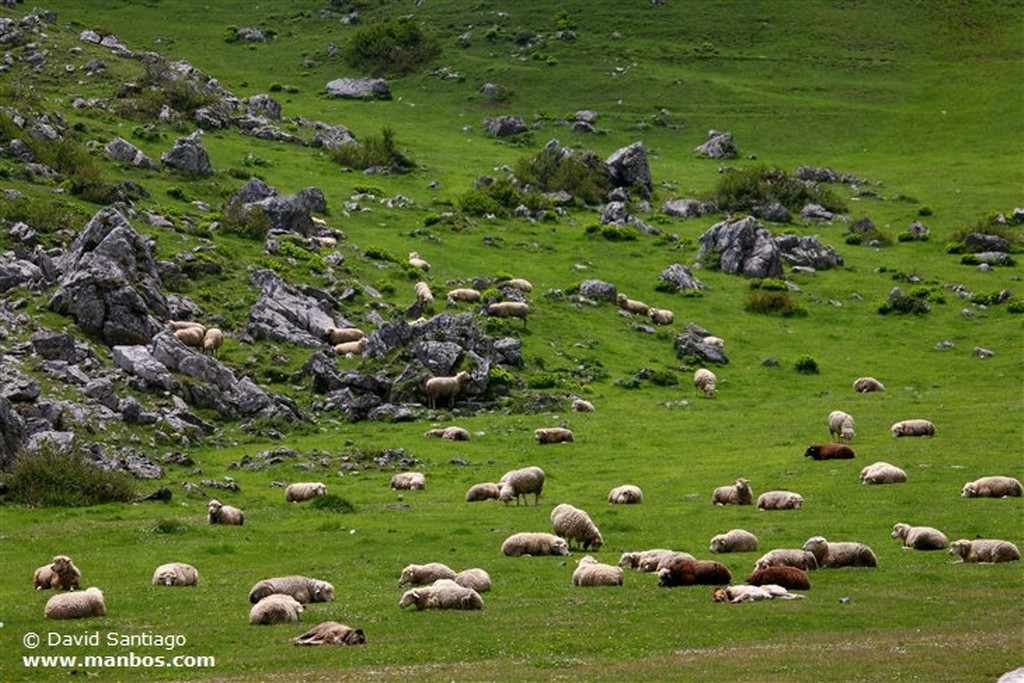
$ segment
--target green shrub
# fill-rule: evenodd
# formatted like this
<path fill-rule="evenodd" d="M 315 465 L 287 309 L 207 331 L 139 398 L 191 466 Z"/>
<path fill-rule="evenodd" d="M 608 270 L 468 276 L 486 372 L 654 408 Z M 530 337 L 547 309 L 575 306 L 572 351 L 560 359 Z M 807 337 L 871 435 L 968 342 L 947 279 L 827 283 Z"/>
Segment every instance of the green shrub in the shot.
<path fill-rule="evenodd" d="M 921 315 L 930 311 L 930 306 L 927 300 L 929 290 L 925 288 L 917 288 L 912 295 L 904 292 L 892 292 L 887 300 L 878 307 L 878 312 L 883 315 L 894 314 L 908 314 Z"/>
<path fill-rule="evenodd" d="M 762 166 L 723 173 L 709 197 L 723 211 L 749 211 L 755 207 L 778 203 L 795 213 L 799 213 L 806 204 L 812 203 L 820 205 L 831 212 L 846 212 L 846 205 L 831 189 L 823 185 L 806 183 L 789 175 L 781 169 Z"/>
<path fill-rule="evenodd" d="M 750 295 L 745 302 L 744 309 L 749 312 L 783 317 L 806 316 L 808 312 L 804 308 L 794 303 L 789 291 L 759 290 Z"/>
<path fill-rule="evenodd" d="M 679 385 L 679 379 L 674 373 L 667 371 L 655 371 L 649 378 L 654 385 L 664 387 Z"/>
<path fill-rule="evenodd" d="M 560 381 L 558 375 L 549 373 L 535 375 L 527 380 L 527 386 L 532 389 L 551 389 L 559 385 Z"/>
<path fill-rule="evenodd" d="M 440 53 L 440 45 L 437 40 L 423 31 L 419 25 L 408 19 L 390 19 L 361 28 L 352 33 L 343 49 L 343 57 L 348 64 L 357 69 L 379 76 L 399 76 L 411 73 L 426 64 Z"/>
<path fill-rule="evenodd" d="M 43 234 L 50 234 L 62 229 L 79 229 L 89 217 L 85 211 L 63 200 L 51 199 L 41 199 L 25 196 L 13 199 L 0 195 L 0 215 L 12 223 L 23 222 Z"/>
<path fill-rule="evenodd" d="M 182 534 L 190 532 L 191 528 L 188 524 L 176 519 L 159 519 L 151 531 L 156 534 Z"/>
<path fill-rule="evenodd" d="M 721 267 L 722 253 L 717 251 L 710 250 L 704 253 L 704 254 L 701 258 L 701 262 L 704 268 L 710 271 L 718 271 Z"/>
<path fill-rule="evenodd" d="M 105 470 L 89 462 L 80 453 L 51 446 L 45 446 L 36 451 L 22 454 L 12 467 L 6 481 L 9 487 L 9 499 L 23 504 L 44 507 L 64 506 L 69 507 L 88 506 L 111 502 L 124 502 L 132 500 L 136 495 L 131 477 L 124 472 Z"/>
<path fill-rule="evenodd" d="M 773 278 L 766 278 L 762 279 L 752 279 L 749 285 L 750 289 L 757 289 L 771 291 L 789 291 L 788 285 L 784 281 Z"/>
<path fill-rule="evenodd" d="M 488 387 L 510 387 L 517 385 L 517 380 L 514 374 L 510 371 L 497 365 L 492 365 L 488 372 Z"/>
<path fill-rule="evenodd" d="M 357 512 L 355 506 L 345 499 L 333 494 L 327 494 L 314 498 L 309 505 L 312 509 L 344 514 Z"/>
<path fill-rule="evenodd" d="M 576 202 L 586 205 L 600 204 L 608 189 L 609 181 L 599 158 L 591 154 L 581 155 L 573 153 L 566 154 L 562 149 L 553 146 L 544 148 L 532 157 L 518 160 L 515 169 L 516 176 L 524 183 L 535 187 L 544 192 L 568 192 Z"/>
<path fill-rule="evenodd" d="M 930 235 L 924 234 L 916 236 L 908 232 L 903 232 L 898 234 L 897 239 L 899 242 L 903 242 L 920 241 L 922 242 L 930 240 Z"/>
<path fill-rule="evenodd" d="M 1012 298 L 1006 302 L 1006 310 L 1011 313 L 1017 314 L 1024 313 L 1024 299 Z"/>
<path fill-rule="evenodd" d="M 524 205 L 532 211 L 538 211 L 548 205 L 537 192 L 523 192 L 511 179 L 503 178 L 486 185 L 482 184 L 462 196 L 459 200 L 459 208 L 464 214 L 472 216 L 480 216 L 491 215 L 507 217 L 520 205 Z"/>
<path fill-rule="evenodd" d="M 609 224 L 605 225 L 592 224 L 585 229 L 586 235 L 599 235 L 605 239 L 612 242 L 633 241 L 637 240 L 639 236 L 639 232 L 634 228 L 627 226 L 621 227 Z"/>
<path fill-rule="evenodd" d="M 265 238 L 270 226 L 269 220 L 262 208 L 257 206 L 247 208 L 239 204 L 235 205 L 229 204 L 222 209 L 220 228 L 223 232 L 254 241 L 261 241 Z"/>
<path fill-rule="evenodd" d="M 373 167 L 395 167 L 403 169 L 413 169 L 417 165 L 413 161 L 397 148 L 394 136 L 394 132 L 390 127 L 384 126 L 379 137 L 375 136 L 367 136 L 362 143 L 342 145 L 328 152 L 331 159 L 343 166 L 361 170 Z"/>
<path fill-rule="evenodd" d="M 389 252 L 382 248 L 374 247 L 369 247 L 364 251 L 364 255 L 368 258 L 373 260 L 390 262 L 395 263 L 400 263 L 400 260 Z"/>
<path fill-rule="evenodd" d="M 794 368 L 798 373 L 805 374 L 819 374 L 820 371 L 817 363 L 813 357 L 805 354 L 799 357 L 794 364 Z"/>

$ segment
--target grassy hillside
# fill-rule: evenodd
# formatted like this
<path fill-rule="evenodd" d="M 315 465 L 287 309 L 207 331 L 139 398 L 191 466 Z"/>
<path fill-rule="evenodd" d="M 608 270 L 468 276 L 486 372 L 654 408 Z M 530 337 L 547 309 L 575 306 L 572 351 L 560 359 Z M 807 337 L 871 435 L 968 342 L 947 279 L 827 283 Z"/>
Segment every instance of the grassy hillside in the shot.
<path fill-rule="evenodd" d="M 133 180 L 150 192 L 134 208 L 171 217 L 173 229 L 133 225 L 153 238 L 160 261 L 197 253 L 223 270 L 166 285 L 196 302 L 230 334 L 219 360 L 298 403 L 309 422 L 244 425 L 196 409 L 217 431 L 188 448 L 156 438 L 151 428 L 109 422 L 80 428 L 84 441 L 137 445 L 158 460 L 180 451 L 190 459 L 137 489 L 171 488 L 170 502 L 43 508 L 5 501 L 0 507 L 0 680 L 54 680 L 81 673 L 103 680 L 614 680 L 989 681 L 1023 664 L 1022 564 L 961 565 L 945 552 L 903 551 L 889 533 L 895 521 L 937 527 L 953 538 L 998 538 L 1024 545 L 1023 499 L 962 499 L 963 483 L 991 473 L 1024 477 L 1021 265 L 978 269 L 947 248 L 963 234 L 1019 207 L 1024 180 L 1022 2 L 873 2 L 516 3 L 217 1 L 47 2 L 58 22 L 9 48 L 16 59 L 0 80 L 4 149 L 13 135 L 10 112 L 61 112 L 84 166 L 108 183 Z M 337 292 L 359 288 L 339 312 L 365 330 L 409 307 L 414 281 L 401 265 L 367 257 L 371 252 L 403 256 L 414 249 L 434 265 L 427 278 L 437 294 L 475 279 L 511 275 L 532 281 L 529 328 L 481 318 L 482 328 L 521 339 L 524 363 L 509 394 L 480 412 L 425 410 L 412 423 L 348 422 L 293 376 L 314 350 L 240 339 L 257 296 L 247 269 L 272 268 L 290 282 Z M 724 176 L 719 169 L 763 165 L 795 174 L 798 166 L 826 166 L 864 181 L 834 185 L 852 222 L 869 217 L 891 244 L 878 248 L 847 244 L 845 222 L 768 224 L 773 232 L 816 236 L 843 254 L 843 268 L 784 274 L 806 315 L 786 318 L 746 312 L 750 281 L 705 268 L 693 271 L 709 288 L 697 297 L 662 291 L 657 275 L 670 263 L 695 264 L 701 234 L 725 215 L 679 220 L 659 211 L 666 199 L 708 196 Z M 216 173 L 200 181 L 166 170 L 140 171 L 105 159 L 101 145 L 121 135 L 154 159 L 195 127 L 190 121 L 159 123 L 116 108 L 72 107 L 75 97 L 107 99 L 148 75 L 142 62 L 78 40 L 85 28 L 115 36 L 132 50 L 187 61 L 242 99 L 267 92 L 281 104 L 285 131 L 300 117 L 346 126 L 362 142 L 389 130 L 418 169 L 408 175 L 369 175 L 343 168 L 321 149 L 241 136 L 235 127 L 203 134 Z M 562 501 L 587 510 L 605 536 L 598 558 L 613 565 L 624 551 L 667 547 L 725 563 L 740 584 L 763 550 L 799 546 L 812 535 L 869 543 L 880 566 L 814 571 L 806 600 L 733 605 L 712 603 L 710 587 L 661 589 L 654 576 L 627 571 L 622 588 L 574 588 L 569 581 L 578 557 L 506 558 L 498 550 L 508 534 L 550 530 L 549 512 Z M 653 188 L 648 210 L 634 200 L 633 212 L 662 233 L 613 242 L 594 231 L 600 211 L 576 206 L 550 220 L 476 217 L 458 210 L 478 175 L 500 176 L 552 140 L 603 157 L 638 140 L 648 149 Z M 344 263 L 324 270 L 305 256 L 268 256 L 261 243 L 210 226 L 251 173 L 285 194 L 320 187 Z M 441 47 L 438 56 L 404 76 L 389 75 L 390 100 L 328 99 L 323 88 L 330 79 L 374 75 L 347 65 L 340 54 L 355 31 L 401 15 L 422 28 Z M 407 563 L 486 568 L 495 584 L 481 612 L 399 611 L 397 577 Z M 0 295 L 30 322 L 5 327 L 2 359 L 41 380 L 44 397 L 83 401 L 79 390 L 46 377 L 23 347 L 37 326 L 70 331 L 110 364 L 111 350 L 45 307 L 52 293 L 15 289 Z M 38 202 L 44 245 L 63 248 L 101 205 L 83 200 L 66 178 L 32 182 L 12 156 L 0 156 L 0 185 Z M 68 554 L 107 598 L 108 616 L 64 623 L 42 619 L 47 593 L 30 591 L 30 573 L 57 553 Z M 309 606 L 300 625 L 248 626 L 248 589 L 262 577 L 308 574 L 334 583 L 337 601 Z M 716 399 L 702 399 L 692 388 L 693 364 L 676 357 L 673 340 L 691 321 L 727 340 Z M 610 304 L 575 305 L 567 298 L 584 279 L 603 279 L 634 298 L 675 312 L 675 324 L 648 335 Z M 527 464 L 543 467 L 548 478 L 538 507 L 463 502 L 466 488 Z M 25 654 L 214 657 L 216 668 L 26 667 Z M 760 491 L 798 490 L 807 502 L 799 512 L 711 506 L 711 491 L 742 476 Z M 802 452 L 828 438 L 826 415 L 839 408 L 856 417 L 855 460 L 811 463 Z M 328 618 L 364 629 L 368 643 L 356 648 L 295 648 L 288 639 Z M 401 495 L 387 488 L 392 473 L 366 457 L 397 447 L 419 460 L 428 488 Z M 188 641 L 179 647 L 47 644 L 49 635 L 174 634 Z M 277 482 L 318 480 L 354 508 L 351 512 L 287 504 Z M 924 315 L 880 315 L 878 309 L 894 286 L 929 292 L 933 306 Z M 168 561 L 190 562 L 201 572 L 196 589 L 161 589 L 148 584 L 154 567 Z M 760 551 L 712 557 L 707 540 L 737 526 L 759 536 Z M 694 155 L 710 129 L 733 132 L 741 157 L 719 162 Z M 906 485 L 859 485 L 859 469 L 881 459 L 907 470 Z M 204 513 L 210 496 L 246 510 L 243 528 L 207 526 Z M 534 128 L 511 142 L 487 135 L 484 118 L 518 115 Z M 892 439 L 891 423 L 920 416 L 936 423 L 934 439 Z M 642 506 L 608 506 L 607 491 L 626 482 L 645 490 Z M 561 424 L 575 431 L 573 444 L 538 446 L 532 430 Z M 278 446 L 298 454 L 262 471 L 235 465 Z M 424 430 L 457 423 L 475 435 L 466 443 L 424 438 Z M 597 133 L 574 133 L 566 122 L 582 109 L 597 112 Z M 242 26 L 270 30 L 267 43 L 224 40 Z M 887 391 L 857 395 L 850 384 L 863 374 L 880 378 Z M 928 242 L 897 241 L 915 219 L 932 229 Z M 226 477 L 238 483 L 238 492 L 183 486 Z M 376 370 L 381 361 L 337 358 L 338 368 Z M 798 374 L 793 366 L 804 355 L 816 360 L 819 374 Z M 570 412 L 573 394 L 595 403 L 594 414 Z M 32 6 L 19 5 L 0 12 L 18 22 Z M 145 406 L 166 404 L 166 395 L 137 394 Z M 23 58 L 41 49 L 46 66 L 35 69 Z M 98 58 L 106 71 L 87 77 L 83 65 Z M 6 226 L 0 233 L 0 251 L 16 248 Z M 29 631 L 45 639 L 35 651 L 22 644 Z M 986 306 L 985 298 L 1007 289 L 1010 301 Z M 485 82 L 501 86 L 503 99 L 480 93 Z M 1021 244 L 1020 224 L 1002 230 Z M 447 311 L 442 294 L 430 313 Z"/>

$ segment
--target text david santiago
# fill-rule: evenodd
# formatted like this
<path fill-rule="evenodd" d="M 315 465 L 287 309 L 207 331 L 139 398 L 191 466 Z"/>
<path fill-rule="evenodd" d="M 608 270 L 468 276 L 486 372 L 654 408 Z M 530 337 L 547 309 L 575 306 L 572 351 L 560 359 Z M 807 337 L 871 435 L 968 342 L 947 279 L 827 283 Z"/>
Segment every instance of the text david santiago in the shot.
<path fill-rule="evenodd" d="M 101 635 L 99 631 L 75 635 L 68 635 L 52 632 L 46 633 L 46 644 L 50 647 L 62 647 L 85 646 L 98 647 L 102 645 L 107 646 L 132 647 L 148 647 L 161 648 L 172 652 L 175 648 L 184 646 L 187 642 L 187 638 L 180 634 L 163 634 L 148 632 L 133 634 L 127 634 L 115 632 L 107 632 Z"/>

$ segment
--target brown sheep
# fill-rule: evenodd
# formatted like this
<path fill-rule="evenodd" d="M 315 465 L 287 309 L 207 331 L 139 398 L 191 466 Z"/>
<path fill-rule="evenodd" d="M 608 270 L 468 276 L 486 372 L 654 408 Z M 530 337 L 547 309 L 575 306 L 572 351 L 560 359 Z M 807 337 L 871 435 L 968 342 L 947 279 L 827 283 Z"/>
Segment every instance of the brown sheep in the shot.
<path fill-rule="evenodd" d="M 52 558 L 51 564 L 45 565 L 35 570 L 34 575 L 34 586 L 36 590 L 57 589 L 74 590 L 79 587 L 81 572 L 74 564 L 70 557 L 65 555 L 58 555 Z"/>
<path fill-rule="evenodd" d="M 677 560 L 672 562 L 658 571 L 659 586 L 664 587 L 699 585 L 728 585 L 732 579 L 731 574 L 726 566 L 718 562 L 712 561 L 690 560 Z"/>
<path fill-rule="evenodd" d="M 760 586 L 768 584 L 779 585 L 790 590 L 807 590 L 811 588 L 808 576 L 803 570 L 790 566 L 772 566 L 761 568 L 757 568 L 749 575 L 747 582 L 752 585 Z"/>
<path fill-rule="evenodd" d="M 810 445 L 805 452 L 805 457 L 811 458 L 817 460 L 852 459 L 856 457 L 852 448 L 844 444 L 829 443 L 825 444 Z"/>
<path fill-rule="evenodd" d="M 294 644 L 298 646 L 337 645 L 360 645 L 366 642 L 365 635 L 361 629 L 355 629 L 335 621 L 327 621 L 319 624 L 303 634 L 293 639 Z"/>

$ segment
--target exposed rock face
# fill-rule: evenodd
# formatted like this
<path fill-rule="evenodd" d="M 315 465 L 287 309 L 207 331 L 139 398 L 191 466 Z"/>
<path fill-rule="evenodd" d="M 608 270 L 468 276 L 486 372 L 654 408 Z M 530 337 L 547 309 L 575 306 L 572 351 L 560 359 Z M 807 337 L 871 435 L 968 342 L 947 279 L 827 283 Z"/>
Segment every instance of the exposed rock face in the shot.
<path fill-rule="evenodd" d="M 492 136 L 499 137 L 507 137 L 526 132 L 528 129 L 522 117 L 505 115 L 493 118 L 485 119 L 483 123 L 484 127 Z"/>
<path fill-rule="evenodd" d="M 4 396 L 0 394 L 0 469 L 5 469 L 13 462 L 22 446 L 25 436 L 25 425 L 23 419 L 15 410 L 11 402 Z"/>
<path fill-rule="evenodd" d="M 115 160 L 131 164 L 139 168 L 154 170 L 160 168 L 157 164 L 146 156 L 143 152 L 134 145 L 121 137 L 117 137 L 106 145 L 104 149 L 107 155 L 111 158 Z"/>
<path fill-rule="evenodd" d="M 782 258 L 789 263 L 795 266 L 803 266 L 821 270 L 831 269 L 843 265 L 843 258 L 831 245 L 822 245 L 816 236 L 781 235 L 775 239 Z"/>
<path fill-rule="evenodd" d="M 689 290 L 702 290 L 706 289 L 706 285 L 702 282 L 694 277 L 691 271 L 686 267 L 677 263 L 669 266 L 660 274 L 659 279 L 672 284 L 678 291 Z"/>
<path fill-rule="evenodd" d="M 15 258 L 10 259 L 0 257 L 0 294 L 16 287 L 27 287 L 31 289 L 35 289 L 46 283 L 43 271 L 35 264 L 27 260 Z"/>
<path fill-rule="evenodd" d="M 732 133 L 728 132 L 721 132 L 711 129 L 708 133 L 708 140 L 694 149 L 698 156 L 713 159 L 728 159 L 737 157 L 740 154 L 734 142 Z"/>
<path fill-rule="evenodd" d="M 1011 247 L 1010 241 L 998 235 L 983 233 L 970 233 L 964 239 L 964 243 L 970 252 L 1009 252 Z"/>
<path fill-rule="evenodd" d="M 631 144 L 612 153 L 605 162 L 609 171 L 609 177 L 613 187 L 623 187 L 638 191 L 644 197 L 650 197 L 652 182 L 649 168 L 647 151 L 643 143 L 638 141 Z"/>
<path fill-rule="evenodd" d="M 306 236 L 314 235 L 318 231 L 312 220 L 311 211 L 324 212 L 327 207 L 323 192 L 317 188 L 306 188 L 295 195 L 279 195 L 277 190 L 258 178 L 251 178 L 231 199 L 229 204 L 233 209 L 245 212 L 259 211 L 266 219 L 270 230 L 293 232 Z"/>
<path fill-rule="evenodd" d="M 700 237 L 701 248 L 697 259 L 703 261 L 712 253 L 721 254 L 720 271 L 729 274 L 739 274 L 753 278 L 781 277 L 782 269 L 779 249 L 771 233 L 754 218 L 749 216 L 736 221 L 723 221 L 714 225 Z"/>
<path fill-rule="evenodd" d="M 166 166 L 190 175 L 199 176 L 208 176 L 213 174 L 213 170 L 209 155 L 201 141 L 202 132 L 197 130 L 191 134 L 175 141 L 171 149 L 161 155 L 161 160 Z"/>
<path fill-rule="evenodd" d="M 363 99 L 386 98 L 390 97 L 389 83 L 384 79 L 365 78 L 361 79 L 340 78 L 327 82 L 326 91 L 329 96 L 348 99 Z"/>
<path fill-rule="evenodd" d="M 604 206 L 600 220 L 601 225 L 614 225 L 620 227 L 632 227 L 643 233 L 654 235 L 660 234 L 659 230 L 649 225 L 630 212 L 626 203 L 619 201 L 610 201 Z"/>
<path fill-rule="evenodd" d="M 725 364 L 729 362 L 721 347 L 704 343 L 704 339 L 713 334 L 691 322 L 687 326 L 687 331 L 675 337 L 676 356 L 681 359 L 691 356 L 696 356 L 710 363 Z"/>
<path fill-rule="evenodd" d="M 589 299 L 597 301 L 607 301 L 613 303 L 616 301 L 617 293 L 617 287 L 613 284 L 598 280 L 586 280 L 580 283 L 580 294 Z"/>
<path fill-rule="evenodd" d="M 250 115 L 255 116 L 260 116 L 275 120 L 280 120 L 282 111 L 280 103 L 268 94 L 259 94 L 249 98 L 247 105 Z"/>
<path fill-rule="evenodd" d="M 686 218 L 699 217 L 717 212 L 719 208 L 712 202 L 704 202 L 694 199 L 673 199 L 667 201 L 663 204 L 661 209 L 663 213 L 670 216 L 680 218 Z"/>
<path fill-rule="evenodd" d="M 250 281 L 261 290 L 260 298 L 250 310 L 247 328 L 249 334 L 256 339 L 266 339 L 308 347 L 323 346 L 328 327 L 350 327 L 355 326 L 333 312 L 338 308 L 337 303 L 329 294 L 311 287 L 296 287 L 286 282 L 271 270 L 259 270 L 250 274 Z"/>

